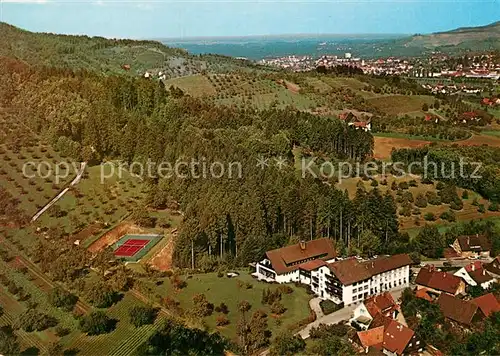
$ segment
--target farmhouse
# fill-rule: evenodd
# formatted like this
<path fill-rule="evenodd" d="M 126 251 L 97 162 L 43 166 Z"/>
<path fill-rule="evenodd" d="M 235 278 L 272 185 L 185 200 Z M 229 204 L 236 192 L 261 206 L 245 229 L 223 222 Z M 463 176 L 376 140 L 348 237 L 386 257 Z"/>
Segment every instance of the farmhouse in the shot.
<path fill-rule="evenodd" d="M 380 352 L 386 355 L 393 355 L 416 354 L 423 350 L 423 344 L 413 330 L 392 319 L 382 316 L 377 318 L 374 327 L 369 329 L 369 330 L 357 332 L 357 343 L 361 345 L 365 351 L 368 354 L 371 348 Z"/>
<path fill-rule="evenodd" d="M 411 258 L 406 254 L 401 254 L 392 256 L 386 256 L 370 260 L 360 262 L 357 258 L 349 258 L 330 263 L 311 272 L 311 288 L 313 292 L 321 298 L 331 300 L 338 304 L 343 303 L 347 305 L 354 303 L 358 303 L 370 296 L 374 295 L 397 288 L 407 287 L 409 283 L 410 266 L 412 262 Z"/>
<path fill-rule="evenodd" d="M 336 254 L 332 240 L 325 238 L 313 240 L 307 242 L 301 241 L 300 243 L 266 252 L 266 258 L 256 264 L 256 272 L 253 274 L 259 279 L 271 282 L 285 283 L 298 282 L 306 284 L 310 284 L 311 271 L 335 260 Z"/>
<path fill-rule="evenodd" d="M 484 289 L 488 289 L 491 285 L 496 282 L 496 279 L 491 276 L 485 269 L 480 261 L 475 261 L 457 271 L 454 275 L 459 277 L 463 279 L 468 285 L 473 286 L 480 286 Z"/>
<path fill-rule="evenodd" d="M 345 122 L 348 126 L 352 126 L 358 129 L 362 129 L 365 131 L 371 131 L 371 114 L 367 113 L 359 113 L 351 111 L 345 111 L 339 115 L 339 119 Z"/>
<path fill-rule="evenodd" d="M 389 292 L 384 292 L 384 293 L 370 297 L 365 300 L 354 310 L 354 314 L 351 320 L 356 322 L 361 328 L 366 329 L 374 318 L 378 315 L 381 315 L 395 319 L 400 311 L 400 307 Z"/>
<path fill-rule="evenodd" d="M 428 265 L 420 269 L 415 282 L 417 285 L 417 290 L 425 288 L 427 292 L 431 292 L 437 294 L 441 294 L 443 293 L 452 295 L 465 294 L 465 282 L 460 278 L 447 272 L 437 271 L 433 265 Z"/>
<path fill-rule="evenodd" d="M 490 244 L 487 237 L 484 235 L 477 235 L 465 236 L 460 236 L 456 238 L 454 242 L 451 246 L 461 257 L 477 257 L 481 256 L 488 257 L 490 253 Z"/>
<path fill-rule="evenodd" d="M 482 320 L 485 316 L 479 307 L 475 304 L 469 301 L 462 300 L 454 296 L 443 293 L 439 297 L 437 302 L 442 313 L 443 313 L 444 317 L 463 326 L 470 326 L 474 323 Z"/>

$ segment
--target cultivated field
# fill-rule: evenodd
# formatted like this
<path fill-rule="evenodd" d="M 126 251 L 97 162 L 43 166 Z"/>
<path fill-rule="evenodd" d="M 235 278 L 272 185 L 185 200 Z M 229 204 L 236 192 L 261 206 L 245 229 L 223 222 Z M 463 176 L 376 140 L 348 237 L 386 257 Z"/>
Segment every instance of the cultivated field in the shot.
<path fill-rule="evenodd" d="M 132 307 L 146 304 L 136 298 L 130 293 L 126 293 L 122 300 L 108 309 L 106 315 L 117 320 L 116 329 L 110 333 L 96 336 L 87 336 L 79 331 L 74 334 L 69 336 L 67 342 L 67 347 L 82 355 L 113 355 L 118 356 L 133 355 L 135 351 L 162 323 L 162 315 L 158 316 L 154 324 L 150 325 L 146 325 L 136 328 L 130 324 L 128 313 Z"/>
<path fill-rule="evenodd" d="M 413 112 L 418 111 L 422 111 L 422 107 L 425 102 L 429 105 L 433 103 L 435 99 L 430 96 L 416 96 L 394 95 L 388 95 L 369 99 L 367 99 L 369 103 L 375 107 L 382 112 L 388 115 L 399 115 Z"/>
<path fill-rule="evenodd" d="M 217 93 L 214 87 L 206 76 L 198 75 L 189 76 L 176 78 L 165 81 L 165 85 L 168 90 L 171 86 L 178 87 L 186 93 L 194 97 L 199 97 L 215 95 Z"/>
<path fill-rule="evenodd" d="M 413 148 L 422 147 L 430 143 L 430 141 L 411 139 L 406 138 L 394 137 L 374 136 L 374 149 L 373 154 L 374 158 L 383 160 L 390 159 L 391 155 L 393 149 L 409 148 Z"/>

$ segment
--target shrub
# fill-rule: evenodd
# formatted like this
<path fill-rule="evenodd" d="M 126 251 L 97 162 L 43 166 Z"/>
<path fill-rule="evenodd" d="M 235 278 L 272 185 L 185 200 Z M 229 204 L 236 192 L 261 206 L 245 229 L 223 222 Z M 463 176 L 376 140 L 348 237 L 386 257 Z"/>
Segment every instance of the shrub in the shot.
<path fill-rule="evenodd" d="M 443 212 L 440 216 L 440 219 L 447 221 L 452 222 L 456 221 L 456 217 L 454 212 L 450 210 L 450 211 Z"/>
<path fill-rule="evenodd" d="M 400 187 L 398 188 L 405 190 L 409 188 L 409 186 L 408 182 L 400 182 L 398 186 Z"/>
<path fill-rule="evenodd" d="M 437 190 L 441 190 L 445 188 L 445 184 L 442 182 L 438 182 L 436 186 L 436 188 Z"/>
<path fill-rule="evenodd" d="M 371 182 L 371 184 L 369 184 L 373 187 L 377 187 L 379 185 L 377 181 L 378 180 L 372 179 Z"/>
<path fill-rule="evenodd" d="M 159 310 L 150 306 L 135 306 L 129 311 L 130 323 L 136 327 L 139 327 L 144 325 L 153 324 Z"/>
<path fill-rule="evenodd" d="M 28 309 L 20 315 L 18 321 L 17 326 L 27 332 L 38 331 L 42 331 L 46 329 L 57 325 L 57 320 L 53 317 L 39 312 L 34 309 Z"/>
<path fill-rule="evenodd" d="M 81 331 L 89 335 L 98 335 L 111 332 L 115 328 L 116 322 L 108 317 L 104 312 L 100 311 L 94 311 L 80 319 L 79 326 Z"/>
<path fill-rule="evenodd" d="M 480 204 L 478 207 L 478 212 L 483 213 L 485 213 L 486 209 L 485 211 L 485 207 L 484 204 Z"/>
<path fill-rule="evenodd" d="M 49 303 L 54 306 L 62 309 L 66 311 L 71 311 L 74 307 L 77 301 L 78 301 L 78 297 L 68 292 L 61 288 L 55 288 L 49 293 L 48 298 Z"/>
<path fill-rule="evenodd" d="M 469 195 L 467 190 L 464 190 L 462 193 L 462 199 L 466 200 L 467 199 L 469 198 Z"/>
<path fill-rule="evenodd" d="M 278 301 L 276 301 L 271 305 L 271 309 L 270 307 L 272 313 L 275 314 L 279 315 L 283 314 L 286 310 L 286 309 L 282 303 Z"/>
<path fill-rule="evenodd" d="M 280 285 L 278 288 L 279 291 L 283 294 L 292 294 L 294 290 L 293 289 L 293 288 L 287 285 Z"/>
<path fill-rule="evenodd" d="M 413 179 L 414 180 L 410 180 L 409 182 L 409 186 L 412 187 L 418 187 L 418 185 L 417 181 Z"/>
<path fill-rule="evenodd" d="M 320 307 L 323 313 L 323 314 L 327 315 L 332 313 L 342 308 L 342 305 L 337 304 L 329 300 L 322 300 L 320 303 Z"/>
<path fill-rule="evenodd" d="M 436 219 L 435 215 L 433 214 L 435 213 L 429 212 L 425 214 L 424 219 L 428 221 L 435 221 Z"/>
<path fill-rule="evenodd" d="M 422 194 L 418 194 L 415 200 L 415 205 L 420 208 L 424 208 L 427 207 L 428 202 L 426 197 Z"/>
<path fill-rule="evenodd" d="M 493 202 L 489 205 L 488 209 L 489 211 L 493 211 L 495 212 L 499 210 L 498 204 L 497 202 Z"/>
<path fill-rule="evenodd" d="M 229 325 L 230 322 L 228 318 L 224 315 L 218 315 L 216 319 L 216 325 L 220 327 L 223 326 Z"/>
<path fill-rule="evenodd" d="M 211 315 L 214 309 L 214 305 L 211 303 L 209 303 L 205 295 L 200 293 L 201 294 L 196 294 L 192 297 L 193 303 L 193 309 L 192 311 L 194 315 L 201 317 L 203 317 Z"/>
<path fill-rule="evenodd" d="M 429 204 L 434 205 L 441 205 L 441 198 L 434 192 L 429 191 L 429 192 L 426 193 L 426 197 Z"/>

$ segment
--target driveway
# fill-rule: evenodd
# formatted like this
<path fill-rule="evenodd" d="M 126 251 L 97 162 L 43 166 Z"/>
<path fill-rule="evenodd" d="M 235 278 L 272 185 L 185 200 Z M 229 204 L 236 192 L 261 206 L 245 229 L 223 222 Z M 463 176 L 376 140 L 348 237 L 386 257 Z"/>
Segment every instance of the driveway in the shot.
<path fill-rule="evenodd" d="M 347 320 L 351 319 L 354 309 L 360 304 L 352 304 L 330 314 L 319 317 L 313 322 L 309 324 L 297 333 L 297 335 L 300 335 L 303 339 L 307 339 L 310 335 L 310 331 L 313 327 L 317 327 L 321 324 L 329 325 L 338 323 Z M 396 301 L 401 297 L 402 292 L 405 288 L 401 288 L 390 291 L 391 294 Z M 310 302 L 311 308 L 312 306 L 313 300 L 320 299 L 318 298 L 313 298 Z M 318 308 L 319 306 L 319 300 L 318 303 Z"/>

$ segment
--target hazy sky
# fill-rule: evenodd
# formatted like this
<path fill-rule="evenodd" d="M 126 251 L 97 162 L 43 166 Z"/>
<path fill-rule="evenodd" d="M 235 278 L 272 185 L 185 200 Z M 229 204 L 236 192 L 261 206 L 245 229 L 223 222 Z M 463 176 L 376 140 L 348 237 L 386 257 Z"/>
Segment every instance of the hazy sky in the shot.
<path fill-rule="evenodd" d="M 148 0 L 144 1 L 132 0 L 123 1 L 103 0 L 0 0 L 2 20 L 30 31 L 96 35 L 108 37 L 139 38 L 210 36 L 232 36 L 309 33 L 314 34 L 324 33 L 337 34 L 368 33 L 426 33 L 447 30 L 458 27 L 483 25 L 500 20 L 500 0 L 388 0 L 384 1 L 364 0 L 277 0 L 273 1 L 229 0 L 222 1 L 192 0 Z"/>

